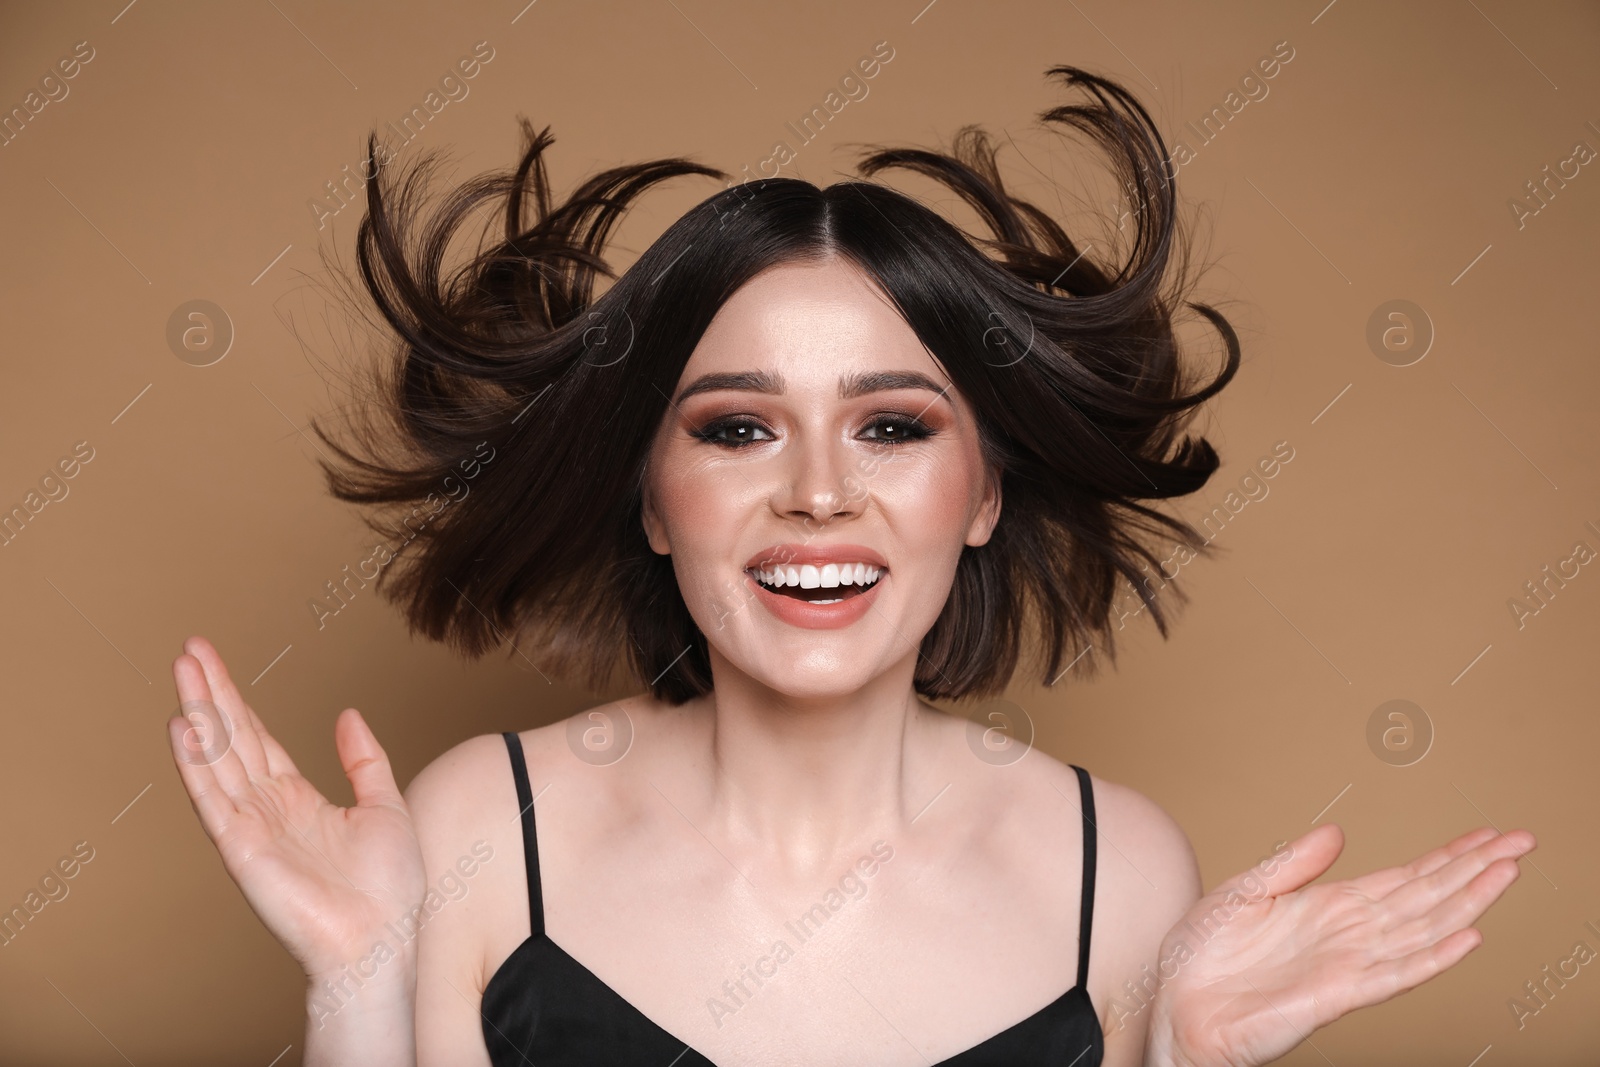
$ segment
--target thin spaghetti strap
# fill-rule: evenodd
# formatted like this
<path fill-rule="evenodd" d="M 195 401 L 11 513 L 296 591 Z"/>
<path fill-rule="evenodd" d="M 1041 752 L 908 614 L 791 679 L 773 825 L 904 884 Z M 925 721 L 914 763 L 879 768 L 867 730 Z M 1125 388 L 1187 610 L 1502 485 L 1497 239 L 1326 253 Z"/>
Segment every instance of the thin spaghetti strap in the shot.
<path fill-rule="evenodd" d="M 1094 798 L 1090 776 L 1082 767 L 1071 765 L 1079 778 L 1083 824 L 1082 893 L 1080 915 L 1080 937 L 1077 985 L 1086 991 L 1090 953 L 1095 885 L 1097 828 L 1095 824 Z"/>
<path fill-rule="evenodd" d="M 527 772 L 523 747 L 519 735 L 514 732 L 503 732 L 510 756 L 520 811 L 529 899 L 531 936 L 542 934 L 544 927 L 541 882 L 539 872 L 537 838 L 532 794 Z"/>

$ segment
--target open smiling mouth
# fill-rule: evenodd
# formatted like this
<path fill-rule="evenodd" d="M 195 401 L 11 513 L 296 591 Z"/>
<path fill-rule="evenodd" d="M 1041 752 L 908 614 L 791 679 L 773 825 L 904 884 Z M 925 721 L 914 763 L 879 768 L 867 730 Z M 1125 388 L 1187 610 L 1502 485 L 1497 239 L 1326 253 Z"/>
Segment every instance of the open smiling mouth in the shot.
<path fill-rule="evenodd" d="M 860 563 L 850 564 L 827 564 L 821 567 L 810 565 L 778 565 L 765 569 L 749 568 L 745 571 L 769 592 L 820 605 L 839 603 L 851 599 L 872 588 L 882 575 L 884 568 Z"/>

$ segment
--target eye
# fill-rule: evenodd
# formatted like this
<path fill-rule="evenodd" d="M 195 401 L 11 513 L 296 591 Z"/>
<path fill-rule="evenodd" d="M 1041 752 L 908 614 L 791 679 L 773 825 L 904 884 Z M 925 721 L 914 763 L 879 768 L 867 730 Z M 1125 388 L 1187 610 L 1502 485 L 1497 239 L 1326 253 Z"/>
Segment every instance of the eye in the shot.
<path fill-rule="evenodd" d="M 933 436 L 936 432 L 925 423 L 912 416 L 893 412 L 876 415 L 868 428 L 879 431 L 878 436 L 867 438 L 887 445 L 896 445 L 926 438 Z"/>
<path fill-rule="evenodd" d="M 772 439 L 767 430 L 754 420 L 742 417 L 735 417 L 716 420 L 697 430 L 691 431 L 691 436 L 706 442 L 733 448 L 740 448 L 763 439 Z M 765 438 L 756 437 L 756 433 L 767 434 Z"/>

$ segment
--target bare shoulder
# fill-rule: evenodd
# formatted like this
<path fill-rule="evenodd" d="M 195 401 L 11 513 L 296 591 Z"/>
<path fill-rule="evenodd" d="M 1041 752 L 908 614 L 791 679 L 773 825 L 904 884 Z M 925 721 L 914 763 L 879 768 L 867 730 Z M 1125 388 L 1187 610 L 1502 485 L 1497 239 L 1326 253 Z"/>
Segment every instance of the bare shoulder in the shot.
<path fill-rule="evenodd" d="M 1110 870 L 1137 875 L 1136 881 L 1144 886 L 1152 903 L 1165 902 L 1184 911 L 1200 894 L 1200 873 L 1193 845 L 1179 822 L 1159 803 L 1135 789 L 1091 774 L 1098 836 L 1112 847 L 1100 849 L 1100 854 L 1111 853 Z M 1128 892 L 1143 895 L 1137 887 L 1130 884 Z"/>
<path fill-rule="evenodd" d="M 515 857 L 512 863 L 496 864 L 494 874 L 481 883 L 504 887 L 511 897 L 525 892 L 519 800 L 513 771 L 512 750 L 503 734 L 479 734 L 455 744 L 424 767 L 404 789 L 428 872 L 443 871 L 476 842 L 483 841 L 497 853 L 508 852 Z M 616 740 L 639 697 L 588 707 L 550 724 L 517 732 L 516 736 L 532 793 L 537 794 L 548 786 L 572 778 L 590 803 L 598 801 L 612 778 L 582 774 L 596 761 L 575 757 L 574 745 L 583 747 L 586 755 Z"/>
<path fill-rule="evenodd" d="M 412 924 L 419 946 L 419 974 L 437 980 L 445 1005 L 469 990 L 483 991 L 496 969 L 531 931 L 526 850 L 512 752 L 520 749 L 533 796 L 555 783 L 567 782 L 555 795 L 572 797 L 569 803 L 598 800 L 606 789 L 607 776 L 585 775 L 586 766 L 569 749 L 570 720 L 582 718 L 586 729 L 595 726 L 590 714 L 613 705 L 599 705 L 544 726 L 517 732 L 515 747 L 500 733 L 481 734 L 462 740 L 432 760 L 407 785 L 403 794 L 413 819 L 428 885 L 422 912 Z"/>
<path fill-rule="evenodd" d="M 417 828 L 426 861 L 430 846 L 469 836 L 484 829 L 485 815 L 496 806 L 492 802 L 503 794 L 512 794 L 514 789 L 508 750 L 504 740 L 499 734 L 482 734 L 459 742 L 426 765 L 405 788 L 404 796 Z"/>
<path fill-rule="evenodd" d="M 495 972 L 531 930 L 525 850 L 511 752 L 503 735 L 490 733 L 467 738 L 438 756 L 413 778 L 404 792 L 422 854 L 427 892 L 420 906 L 390 925 L 396 935 L 417 944 L 416 1030 L 419 1063 L 488 1065 L 479 1010 L 481 995 Z M 530 777 L 535 783 L 548 779 L 558 766 L 551 737 L 560 737 L 560 723 L 519 733 Z"/>
<path fill-rule="evenodd" d="M 1089 815 L 1096 832 L 1097 897 L 1110 894 L 1135 901 L 1141 910 L 1164 905 L 1184 910 L 1200 895 L 1198 863 L 1191 842 L 1179 822 L 1157 802 L 1130 786 L 1089 773 L 1091 811 L 1085 812 L 1080 781 L 1074 767 L 1042 751 L 1033 749 L 1019 765 L 1031 772 L 1031 788 L 1047 801 L 1051 791 L 1068 800 L 1075 811 Z"/>
<path fill-rule="evenodd" d="M 1090 773 L 1096 870 L 1089 989 L 1093 1001 L 1101 1010 L 1107 1032 L 1124 1029 L 1116 1009 L 1126 981 L 1140 981 L 1145 966 L 1157 968 L 1163 939 L 1202 894 L 1200 874 L 1194 848 L 1178 820 L 1157 802 L 1133 787 Z M 1027 762 L 1040 755 L 1032 770 L 1040 782 L 1069 799 L 1076 810 L 1083 811 L 1078 775 L 1071 767 L 1042 752 L 1030 752 Z"/>
<path fill-rule="evenodd" d="M 498 801 L 516 797 L 511 751 L 503 734 L 479 734 L 456 744 L 424 767 L 405 789 L 405 797 L 415 819 L 439 831 L 466 830 L 483 824 L 487 815 L 502 811 L 505 806 Z M 572 720 L 585 720 L 586 730 L 605 729 L 586 722 L 596 715 L 605 723 L 604 710 L 629 703 L 625 701 L 584 709 L 550 724 L 517 732 L 525 767 L 536 790 L 570 765 L 569 740 Z"/>

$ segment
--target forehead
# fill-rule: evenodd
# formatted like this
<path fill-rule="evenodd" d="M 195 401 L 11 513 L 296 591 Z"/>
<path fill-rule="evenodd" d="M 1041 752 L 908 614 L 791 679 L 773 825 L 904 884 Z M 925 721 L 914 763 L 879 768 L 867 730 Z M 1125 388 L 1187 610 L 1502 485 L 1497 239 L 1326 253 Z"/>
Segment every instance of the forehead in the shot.
<path fill-rule="evenodd" d="M 842 374 L 861 369 L 917 369 L 943 384 L 949 380 L 908 324 L 866 274 L 847 259 L 835 258 L 819 262 L 782 264 L 760 273 L 735 292 L 721 307 L 691 355 L 684 372 L 684 381 L 707 372 L 767 369 L 779 373 L 788 382 L 832 388 Z"/>

